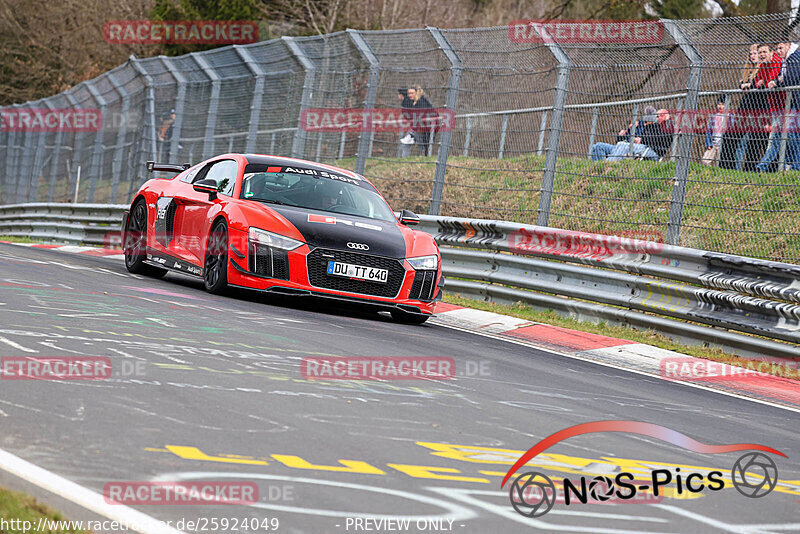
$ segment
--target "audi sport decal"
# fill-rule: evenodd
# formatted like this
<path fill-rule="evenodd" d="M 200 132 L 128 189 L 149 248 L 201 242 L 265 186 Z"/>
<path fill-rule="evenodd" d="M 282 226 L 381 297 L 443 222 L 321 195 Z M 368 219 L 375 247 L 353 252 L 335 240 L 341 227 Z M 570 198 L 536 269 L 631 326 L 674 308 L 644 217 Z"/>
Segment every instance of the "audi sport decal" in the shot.
<path fill-rule="evenodd" d="M 333 224 L 342 224 L 355 227 L 378 231 L 382 231 L 382 227 L 375 225 L 358 221 L 353 221 L 332 216 L 328 216 L 316 214 L 308 214 L 308 222 L 312 223 Z"/>
<path fill-rule="evenodd" d="M 272 173 L 286 173 L 303 174 L 342 181 L 356 185 L 363 185 L 360 179 L 345 176 L 326 171 L 309 168 L 303 168 L 287 166 L 283 167 L 275 166 L 268 166 L 266 172 Z"/>

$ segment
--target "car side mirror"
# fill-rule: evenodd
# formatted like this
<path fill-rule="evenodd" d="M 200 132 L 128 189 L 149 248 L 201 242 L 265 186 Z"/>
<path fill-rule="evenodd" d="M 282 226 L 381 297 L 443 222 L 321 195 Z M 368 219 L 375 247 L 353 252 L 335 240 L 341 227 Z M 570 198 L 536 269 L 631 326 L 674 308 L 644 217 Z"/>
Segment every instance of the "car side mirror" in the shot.
<path fill-rule="evenodd" d="M 399 220 L 401 224 L 408 226 L 419 225 L 420 219 L 418 215 L 411 211 L 404 208 L 401 212 Z"/>
<path fill-rule="evenodd" d="M 204 179 L 196 182 L 193 185 L 194 190 L 201 193 L 207 193 L 209 196 L 209 200 L 215 200 L 217 197 L 218 189 L 218 185 L 216 181 L 212 179 Z"/>

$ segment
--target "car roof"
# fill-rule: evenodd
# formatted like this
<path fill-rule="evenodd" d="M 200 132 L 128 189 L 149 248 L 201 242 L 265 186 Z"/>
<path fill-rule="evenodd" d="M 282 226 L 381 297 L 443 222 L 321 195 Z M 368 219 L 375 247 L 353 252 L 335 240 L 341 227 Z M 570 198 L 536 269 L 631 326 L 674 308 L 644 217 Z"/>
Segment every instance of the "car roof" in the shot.
<path fill-rule="evenodd" d="M 372 183 L 364 177 L 352 171 L 345 169 L 333 166 L 305 160 L 288 157 L 284 157 L 254 154 L 243 154 L 249 163 L 262 164 L 280 166 L 296 166 L 306 168 L 312 168 L 317 170 L 332 171 L 339 174 Z"/>

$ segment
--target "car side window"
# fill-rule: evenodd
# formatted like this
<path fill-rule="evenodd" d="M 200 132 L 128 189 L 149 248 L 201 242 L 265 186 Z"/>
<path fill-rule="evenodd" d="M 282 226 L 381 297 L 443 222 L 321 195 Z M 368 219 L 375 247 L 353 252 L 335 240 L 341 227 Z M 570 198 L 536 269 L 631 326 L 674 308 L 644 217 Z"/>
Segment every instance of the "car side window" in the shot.
<path fill-rule="evenodd" d="M 180 179 L 182 182 L 189 183 L 194 183 L 195 176 L 199 173 L 197 172 L 204 168 L 198 165 L 190 170 Z"/>
<path fill-rule="evenodd" d="M 230 160 L 224 160 L 213 163 L 207 171 L 198 173 L 197 179 L 209 179 L 214 180 L 217 184 L 219 193 L 227 196 L 231 196 L 234 188 L 238 169 L 238 165 L 236 161 Z"/>

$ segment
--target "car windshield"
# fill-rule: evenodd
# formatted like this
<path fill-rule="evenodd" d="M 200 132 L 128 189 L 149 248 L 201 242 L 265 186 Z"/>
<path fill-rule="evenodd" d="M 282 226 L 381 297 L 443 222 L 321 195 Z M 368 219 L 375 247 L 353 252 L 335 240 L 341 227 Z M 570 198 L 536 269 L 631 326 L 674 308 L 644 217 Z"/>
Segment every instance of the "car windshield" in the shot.
<path fill-rule="evenodd" d="M 272 204 L 280 204 L 387 221 L 396 221 L 395 217 L 391 209 L 370 184 L 362 180 L 331 172 L 302 168 L 270 166 L 259 164 L 249 164 L 245 169 L 240 198 Z"/>

